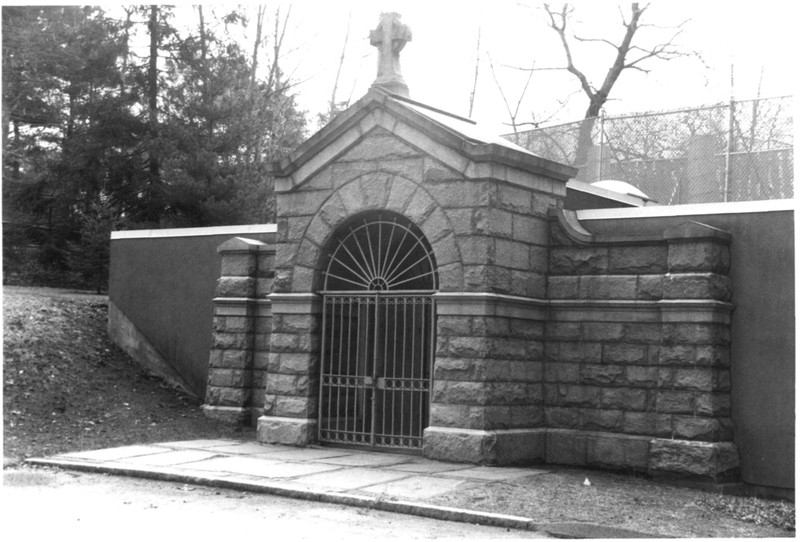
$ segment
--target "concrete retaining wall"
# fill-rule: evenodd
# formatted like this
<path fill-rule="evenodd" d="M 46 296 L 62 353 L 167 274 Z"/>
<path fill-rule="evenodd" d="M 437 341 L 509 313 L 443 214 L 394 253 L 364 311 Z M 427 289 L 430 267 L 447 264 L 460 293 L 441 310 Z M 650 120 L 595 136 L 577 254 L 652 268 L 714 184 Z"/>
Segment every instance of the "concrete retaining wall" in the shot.
<path fill-rule="evenodd" d="M 241 235 L 271 243 L 274 239 L 275 225 L 254 225 L 205 228 L 125 231 L 112 233 L 109 287 L 110 312 L 109 333 L 114 341 L 140 363 L 181 383 L 188 391 L 201 398 L 205 396 L 212 335 L 213 301 L 220 272 L 220 258 L 217 247 L 234 236 Z"/>

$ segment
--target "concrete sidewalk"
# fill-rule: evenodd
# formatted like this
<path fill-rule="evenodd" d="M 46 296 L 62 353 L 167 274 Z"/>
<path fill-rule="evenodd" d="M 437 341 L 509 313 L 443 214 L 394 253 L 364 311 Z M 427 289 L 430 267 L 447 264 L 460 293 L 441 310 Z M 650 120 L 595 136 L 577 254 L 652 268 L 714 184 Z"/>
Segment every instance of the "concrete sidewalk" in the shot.
<path fill-rule="evenodd" d="M 558 537 L 581 538 L 601 538 L 648 537 L 643 533 L 586 524 L 538 524 L 535 519 L 442 507 L 422 503 L 421 500 L 483 484 L 540 475 L 549 471 L 530 468 L 501 468 L 439 462 L 416 456 L 320 447 L 299 448 L 232 440 L 197 440 L 133 446 L 64 454 L 48 458 L 27 460 L 29 464 L 92 472 L 131 476 L 264 493 L 344 505 L 365 507 L 391 512 L 525 530 L 543 531 Z"/>

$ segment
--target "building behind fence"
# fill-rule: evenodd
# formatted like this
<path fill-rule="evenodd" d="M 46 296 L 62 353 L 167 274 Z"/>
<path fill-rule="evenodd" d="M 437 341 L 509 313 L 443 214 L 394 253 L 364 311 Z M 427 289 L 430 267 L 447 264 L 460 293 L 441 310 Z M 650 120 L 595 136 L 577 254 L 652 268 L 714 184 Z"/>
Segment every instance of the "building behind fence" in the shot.
<path fill-rule="evenodd" d="M 540 156 L 580 168 L 577 180 L 591 183 L 602 180 L 619 180 L 633 185 L 657 202 L 666 205 L 793 198 L 793 137 L 792 96 L 743 101 L 684 110 L 617 117 L 597 117 L 566 124 L 509 134 L 504 137 Z"/>

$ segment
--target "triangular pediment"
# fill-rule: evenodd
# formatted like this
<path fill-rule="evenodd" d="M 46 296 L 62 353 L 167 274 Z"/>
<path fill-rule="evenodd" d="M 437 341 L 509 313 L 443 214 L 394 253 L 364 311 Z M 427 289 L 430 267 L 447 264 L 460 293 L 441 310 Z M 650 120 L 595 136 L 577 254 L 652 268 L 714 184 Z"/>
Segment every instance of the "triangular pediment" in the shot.
<path fill-rule="evenodd" d="M 276 189 L 280 191 L 289 190 L 302 184 L 317 172 L 341 157 L 360 153 L 364 158 L 381 159 L 387 156 L 410 155 L 423 153 L 436 159 L 444 166 L 466 177 L 478 177 L 485 174 L 486 165 L 492 162 L 565 181 L 576 174 L 574 168 L 541 158 L 496 136 L 484 134 L 473 121 L 373 88 L 362 98 L 301 145 L 284 160 L 273 165 L 273 172 L 276 176 Z"/>

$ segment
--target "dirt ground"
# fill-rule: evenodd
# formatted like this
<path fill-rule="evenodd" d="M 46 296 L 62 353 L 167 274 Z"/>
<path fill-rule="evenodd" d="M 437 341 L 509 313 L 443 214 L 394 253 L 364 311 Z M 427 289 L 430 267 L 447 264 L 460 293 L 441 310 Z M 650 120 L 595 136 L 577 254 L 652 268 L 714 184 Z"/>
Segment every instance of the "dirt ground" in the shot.
<path fill-rule="evenodd" d="M 24 458 L 47 456 L 69 451 L 97 449 L 134 444 L 206 438 L 254 438 L 254 430 L 233 428 L 203 417 L 198 399 L 186 396 L 147 373 L 111 343 L 106 334 L 107 297 L 84 293 L 42 288 L 3 287 L 4 340 L 3 385 L 4 467 L 19 467 Z M 530 517 L 541 523 L 591 522 L 666 536 L 689 537 L 771 537 L 794 536 L 795 516 L 794 503 L 728 496 L 669 485 L 630 475 L 547 465 L 548 474 L 530 477 L 513 483 L 499 483 L 442 497 L 429 502 L 447 506 Z"/>
<path fill-rule="evenodd" d="M 217 437 L 241 438 L 254 431 L 236 430 L 206 418 L 199 409 L 201 402 L 176 391 L 146 372 L 113 344 L 107 336 L 107 297 L 58 289 L 13 287 L 3 287 L 3 354 L 4 458 L 17 462 L 27 457 L 51 455 L 69 451 L 106 448 L 131 444 Z"/>

